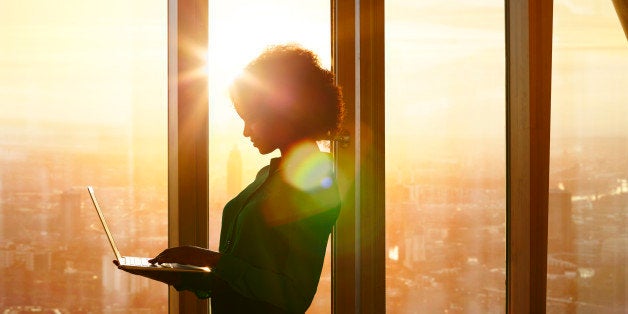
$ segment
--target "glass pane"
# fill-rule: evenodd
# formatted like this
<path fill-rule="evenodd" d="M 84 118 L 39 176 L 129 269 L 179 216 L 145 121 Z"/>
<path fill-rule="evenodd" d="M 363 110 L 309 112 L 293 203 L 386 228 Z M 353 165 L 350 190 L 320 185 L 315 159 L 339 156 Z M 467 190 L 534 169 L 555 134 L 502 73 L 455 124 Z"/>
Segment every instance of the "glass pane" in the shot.
<path fill-rule="evenodd" d="M 504 1 L 441 1 L 392 0 L 386 2 L 386 305 L 389 313 L 501 313 L 505 311 L 505 215 L 506 209 L 505 168 L 505 94 Z"/>
<path fill-rule="evenodd" d="M 28 312 L 99 313 L 167 313 L 167 289 L 165 285 L 118 270 L 112 263 L 114 256 L 84 186 L 93 184 L 122 255 L 154 255 L 167 245 L 167 33 L 166 4 L 147 0 L 129 2 L 124 0 L 42 1 L 0 1 L 0 157 L 0 313 Z"/>
<path fill-rule="evenodd" d="M 288 0 L 254 1 L 246 0 L 209 1 L 209 36 L 208 69 L 210 112 L 209 144 L 210 148 L 210 181 L 209 185 L 210 207 L 210 249 L 218 250 L 222 212 L 224 205 L 254 179 L 256 174 L 263 166 L 268 165 L 270 158 L 279 156 L 278 151 L 263 157 L 251 144 L 250 140 L 242 135 L 244 125 L 235 111 L 229 98 L 227 89 L 233 78 L 252 60 L 270 45 L 296 43 L 315 52 L 319 57 L 323 66 L 329 69 L 331 65 L 331 37 L 330 2 L 315 0 L 298 1 Z M 331 266 L 329 249 L 317 293 L 308 313 L 329 313 L 331 306 Z"/>
<path fill-rule="evenodd" d="M 611 1 L 575 1 L 555 0 L 554 5 L 554 30 L 550 167 L 547 300 L 547 313 L 624 313 L 628 307 L 626 284 L 628 277 L 626 270 L 628 247 L 628 115 L 626 86 L 628 86 L 628 44 Z"/>

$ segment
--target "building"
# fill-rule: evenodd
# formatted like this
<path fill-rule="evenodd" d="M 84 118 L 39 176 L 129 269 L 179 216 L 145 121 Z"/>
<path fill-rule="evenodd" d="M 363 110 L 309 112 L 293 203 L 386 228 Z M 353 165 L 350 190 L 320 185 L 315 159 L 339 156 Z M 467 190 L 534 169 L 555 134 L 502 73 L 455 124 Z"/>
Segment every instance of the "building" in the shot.
<path fill-rule="evenodd" d="M 552 189 L 549 191 L 548 202 L 548 255 L 563 253 L 574 253 L 574 227 L 572 219 L 572 212 L 571 193 L 567 191 L 558 189 Z"/>

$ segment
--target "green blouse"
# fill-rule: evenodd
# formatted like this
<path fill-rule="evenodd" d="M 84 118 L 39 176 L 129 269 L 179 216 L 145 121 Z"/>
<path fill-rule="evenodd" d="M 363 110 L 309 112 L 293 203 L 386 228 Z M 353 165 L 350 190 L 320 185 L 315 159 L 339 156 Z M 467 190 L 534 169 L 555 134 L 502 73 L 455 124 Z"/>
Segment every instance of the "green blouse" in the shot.
<path fill-rule="evenodd" d="M 248 298 L 269 303 L 292 312 L 304 312 L 310 305 L 317 289 L 329 236 L 338 216 L 340 207 L 339 194 L 332 170 L 332 161 L 328 153 L 316 153 L 298 161 L 284 164 L 280 158 L 273 158 L 270 164 L 259 171 L 254 181 L 225 206 L 223 212 L 219 251 L 223 254 L 220 261 L 213 270 L 213 274 L 228 283 L 235 291 Z"/>

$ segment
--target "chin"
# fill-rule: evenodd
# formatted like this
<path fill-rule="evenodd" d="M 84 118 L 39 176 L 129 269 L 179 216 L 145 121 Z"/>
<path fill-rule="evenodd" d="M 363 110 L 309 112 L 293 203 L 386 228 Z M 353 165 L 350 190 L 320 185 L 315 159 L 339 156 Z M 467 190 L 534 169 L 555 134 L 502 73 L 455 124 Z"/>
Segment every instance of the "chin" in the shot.
<path fill-rule="evenodd" d="M 265 155 L 273 152 L 269 150 L 258 149 L 259 153 L 263 155 Z"/>
<path fill-rule="evenodd" d="M 263 147 L 256 147 L 258 150 L 260 154 L 265 155 L 273 152 L 276 149 L 271 149 Z"/>

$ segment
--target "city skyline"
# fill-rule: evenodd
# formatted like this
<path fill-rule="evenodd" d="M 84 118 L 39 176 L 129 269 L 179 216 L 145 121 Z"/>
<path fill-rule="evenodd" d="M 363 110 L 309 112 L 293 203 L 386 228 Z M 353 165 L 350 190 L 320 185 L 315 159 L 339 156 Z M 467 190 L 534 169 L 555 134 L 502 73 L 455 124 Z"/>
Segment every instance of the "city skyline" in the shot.
<path fill-rule="evenodd" d="M 387 272 L 391 275 L 387 284 L 392 294 L 388 295 L 388 308 L 400 310 L 405 307 L 435 309 L 455 303 L 456 308 L 481 309 L 499 313 L 503 307 L 503 276 L 505 269 L 505 199 L 503 175 L 498 172 L 484 172 L 491 167 L 484 163 L 482 154 L 446 159 L 427 160 L 410 172 L 389 171 L 387 211 L 397 214 L 386 218 L 397 227 L 387 230 Z M 550 178 L 554 185 L 563 181 L 574 206 L 568 218 L 577 232 L 573 240 L 574 256 L 570 257 L 566 248 L 550 255 L 548 306 L 561 308 L 568 298 L 567 292 L 579 291 L 579 301 L 571 306 L 619 306 L 616 290 L 599 290 L 607 293 L 596 293 L 589 284 L 607 282 L 610 272 L 602 262 L 622 263 L 611 254 L 627 254 L 621 248 L 621 239 L 627 235 L 623 222 L 628 186 L 628 161 L 615 154 L 614 149 L 622 140 L 602 141 L 591 139 L 567 143 L 559 154 L 553 154 L 551 162 L 562 164 Z M 64 282 L 69 284 L 80 278 L 102 277 L 103 294 L 113 287 L 130 286 L 141 296 L 148 289 L 161 288 L 116 270 L 110 262 L 112 255 L 83 187 L 50 192 L 46 187 L 26 184 L 27 189 L 15 189 L 24 178 L 7 176 L 8 170 L 4 168 L 0 175 L 6 186 L 1 190 L 0 219 L 4 233 L 0 245 L 0 261 L 8 262 L 7 258 L 36 261 L 51 271 L 50 278 L 55 278 L 54 267 L 63 269 Z M 153 255 L 166 244 L 166 193 L 160 189 L 128 188 L 133 180 L 123 180 L 121 185 L 114 180 L 99 182 L 101 199 L 112 219 L 111 223 L 124 251 Z M 32 180 L 37 180 L 42 162 L 33 163 L 31 159 L 46 157 L 39 152 L 19 160 L 0 159 L 11 168 L 22 168 L 21 164 L 31 164 L 30 170 L 20 172 Z M 74 255 L 62 256 L 66 250 L 87 245 L 96 252 L 97 268 L 86 267 Z M 127 169 L 134 161 L 108 159 L 102 163 L 101 169 L 91 174 L 80 171 L 64 179 L 69 183 L 74 181 L 73 176 L 97 176 L 103 179 L 108 167 Z M 229 198 L 227 190 L 212 187 L 211 221 L 218 222 L 223 203 L 215 200 Z M 64 224 L 71 229 L 81 226 L 82 240 L 64 249 L 69 233 L 63 231 Z M 73 164 L 82 158 L 74 153 L 60 151 L 55 154 L 64 156 L 65 163 Z M 39 305 L 52 304 L 48 294 L 42 292 L 39 297 L 30 296 L 30 300 L 50 300 Z M 66 212 L 55 208 L 80 205 L 80 212 Z M 625 187 L 618 194 L 611 183 L 621 179 Z M 468 299 L 465 294 L 490 292 L 477 298 Z M 589 178 L 585 183 L 574 182 L 580 175 Z M 476 290 L 478 280 L 484 283 L 486 289 Z M 458 172 L 465 174 L 452 181 L 449 177 Z M 96 292 L 88 282 L 81 288 Z M 90 304 L 90 298 L 81 297 L 81 304 Z M 7 306 L 16 306 L 11 300 L 0 301 Z M 450 295 L 452 285 L 459 287 L 459 291 Z M 35 249 L 44 254 L 29 257 Z M 590 254 L 601 254 L 599 259 L 590 259 Z M 451 281 L 458 277 L 476 280 Z M 95 153 L 83 152 L 87 159 Z M 34 269 L 31 264 L 25 264 L 26 269 Z M 574 270 L 580 278 L 569 275 Z M 130 298 L 119 302 L 133 302 Z M 595 163 L 605 159 L 608 163 Z M 421 272 L 408 272 L 419 268 Z M 615 275 L 621 274 L 621 266 Z"/>

